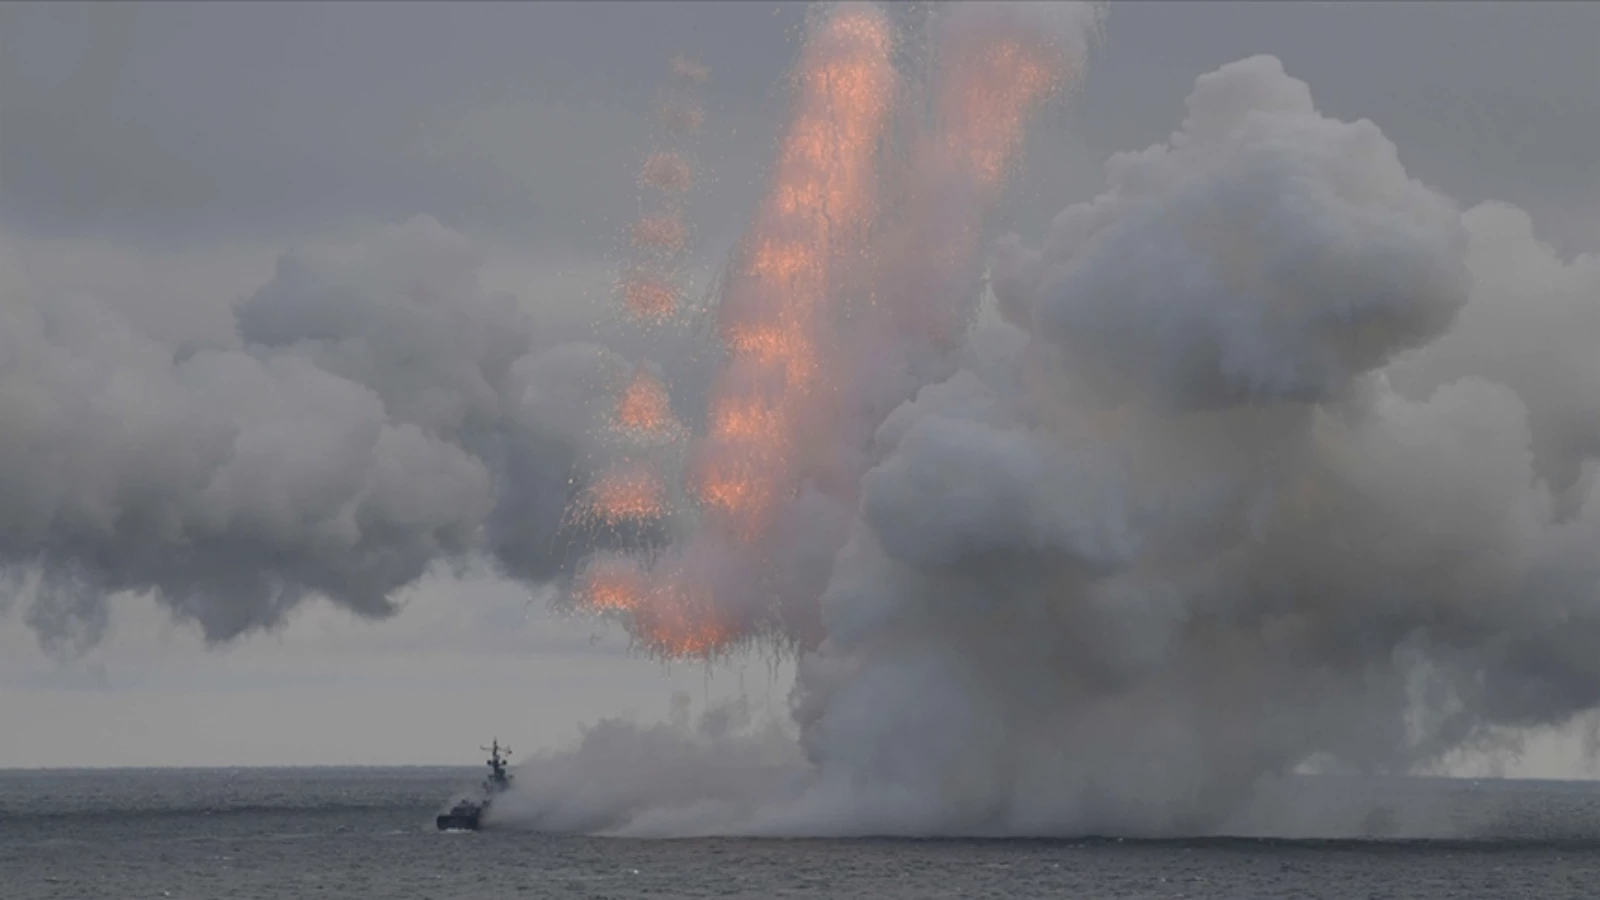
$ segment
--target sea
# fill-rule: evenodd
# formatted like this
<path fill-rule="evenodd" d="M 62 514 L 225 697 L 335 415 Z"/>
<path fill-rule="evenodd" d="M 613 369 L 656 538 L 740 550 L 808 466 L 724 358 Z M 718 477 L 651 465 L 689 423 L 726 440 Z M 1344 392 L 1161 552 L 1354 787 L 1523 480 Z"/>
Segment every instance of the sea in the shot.
<path fill-rule="evenodd" d="M 1278 802 L 1292 807 L 1300 790 L 1308 806 L 1364 795 L 1381 803 L 1349 805 L 1365 809 L 1355 833 L 1147 840 L 1103 838 L 959 840 L 846 839 L 808 840 L 732 839 L 641 840 L 500 831 L 439 833 L 432 817 L 479 773 L 450 768 L 0 771 L 0 899 L 217 900 L 568 898 L 583 900 L 695 898 L 1161 898 L 1427 900 L 1434 898 L 1600 898 L 1600 785 L 1588 782 L 1416 779 L 1315 781 L 1283 789 Z"/>

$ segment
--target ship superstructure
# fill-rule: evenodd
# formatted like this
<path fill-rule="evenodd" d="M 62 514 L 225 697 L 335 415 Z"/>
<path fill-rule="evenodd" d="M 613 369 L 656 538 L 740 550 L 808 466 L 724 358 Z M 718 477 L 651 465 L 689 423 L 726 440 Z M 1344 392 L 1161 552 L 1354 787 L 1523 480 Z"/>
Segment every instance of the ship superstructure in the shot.
<path fill-rule="evenodd" d="M 509 789 L 513 779 L 506 769 L 508 759 L 513 750 L 509 747 L 501 748 L 496 737 L 490 747 L 480 748 L 490 752 L 490 758 L 486 761 L 491 770 L 481 786 L 481 798 L 465 798 L 456 803 L 449 811 L 439 814 L 436 818 L 436 825 L 439 830 L 478 830 L 483 817 L 497 795 Z"/>

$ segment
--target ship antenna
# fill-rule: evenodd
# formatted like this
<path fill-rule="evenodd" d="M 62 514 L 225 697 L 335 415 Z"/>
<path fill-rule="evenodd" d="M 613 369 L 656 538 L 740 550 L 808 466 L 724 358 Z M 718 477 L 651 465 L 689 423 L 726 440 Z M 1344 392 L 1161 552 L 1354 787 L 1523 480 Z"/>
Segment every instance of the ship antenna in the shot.
<path fill-rule="evenodd" d="M 493 773 L 498 776 L 504 772 L 505 761 L 502 757 L 502 751 L 498 744 L 497 736 L 492 742 L 491 747 L 480 747 L 480 749 L 490 751 L 492 757 L 487 761 Z M 508 745 L 503 752 L 507 758 L 512 752 L 512 748 Z"/>

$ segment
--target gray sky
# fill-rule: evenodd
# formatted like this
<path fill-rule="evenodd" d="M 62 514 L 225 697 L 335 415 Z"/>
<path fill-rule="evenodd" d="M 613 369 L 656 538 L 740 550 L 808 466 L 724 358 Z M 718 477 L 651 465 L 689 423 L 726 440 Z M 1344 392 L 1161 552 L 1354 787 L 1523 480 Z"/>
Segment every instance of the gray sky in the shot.
<path fill-rule="evenodd" d="M 147 332 L 172 341 L 230 330 L 230 305 L 261 286 L 284 249 L 427 213 L 468 236 L 486 257 L 486 279 L 557 317 L 605 302 L 620 229 L 637 207 L 633 182 L 666 60 L 681 52 L 710 66 L 701 162 L 711 181 L 695 192 L 691 211 L 706 259 L 725 249 L 748 214 L 781 110 L 781 77 L 795 49 L 804 7 L 771 3 L 221 4 L 0 4 L 0 267 L 22 267 L 38 283 L 113 296 Z M 524 750 L 565 740 L 600 715 L 662 713 L 676 689 L 701 697 L 740 689 L 780 710 L 787 679 L 757 659 L 708 680 L 697 667 L 663 668 L 625 655 L 621 639 L 591 623 L 557 621 L 516 585 L 439 576 L 422 583 L 398 618 L 373 624 L 321 606 L 303 609 L 282 632 L 211 652 L 142 597 L 114 604 L 111 635 L 84 660 L 60 664 L 42 653 L 16 611 L 0 620 L 0 766 L 476 762 L 476 745 L 495 731 Z M 1194 77 L 1252 53 L 1276 54 L 1330 116 L 1371 119 L 1396 143 L 1408 171 L 1467 204 L 1497 198 L 1529 209 L 1542 236 L 1566 252 L 1599 251 L 1600 4 L 1138 4 L 1114 7 L 1080 92 L 1034 136 L 1006 218 L 1031 239 L 1059 208 L 1097 192 L 1107 154 L 1146 146 L 1176 129 Z M 1575 772 L 1571 746 L 1555 742 L 1529 755 L 1522 771 L 1548 775 Z"/>

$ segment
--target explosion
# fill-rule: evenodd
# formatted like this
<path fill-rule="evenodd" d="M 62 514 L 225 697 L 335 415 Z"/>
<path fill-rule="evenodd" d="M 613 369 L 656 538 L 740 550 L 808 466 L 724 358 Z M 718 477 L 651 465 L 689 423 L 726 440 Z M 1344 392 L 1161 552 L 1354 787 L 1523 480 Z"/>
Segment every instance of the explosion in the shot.
<path fill-rule="evenodd" d="M 1034 117 L 1081 72 L 1100 8 L 999 2 L 942 6 L 928 23 L 928 79 L 901 82 L 891 22 L 871 5 L 832 5 L 813 19 L 793 75 L 791 103 L 764 194 L 719 286 L 715 329 L 726 353 L 683 476 L 695 508 L 651 555 L 594 568 L 578 595 L 619 617 L 638 646 L 659 657 L 709 659 L 745 642 L 786 639 L 799 657 L 791 710 L 804 757 L 750 790 L 656 795 L 648 783 L 585 821 L 634 833 L 1193 833 L 1223 827 L 1261 779 L 1326 759 L 1352 766 L 1410 768 L 1514 726 L 1560 722 L 1600 703 L 1593 657 L 1600 525 L 1586 476 L 1600 442 L 1579 392 L 1541 395 L 1579 369 L 1542 368 L 1536 351 L 1504 364 L 1485 338 L 1444 340 L 1477 284 L 1494 284 L 1496 256 L 1471 271 L 1475 240 L 1534 246 L 1490 212 L 1467 214 L 1408 175 L 1375 125 L 1328 120 L 1273 58 L 1246 59 L 1197 80 L 1182 127 L 1168 143 L 1112 158 L 1105 194 L 1063 210 L 1037 250 L 989 229 Z M 1562 627 L 1510 625 L 1530 595 Z M 980 316 L 987 262 L 996 315 Z M 715 752 L 766 752 L 731 736 Z M 1402 397 L 1388 381 L 1403 376 L 1425 388 Z"/>
<path fill-rule="evenodd" d="M 1258 783 L 1303 768 L 1406 772 L 1600 711 L 1600 368 L 1594 362 L 1600 258 L 1559 258 L 1523 212 L 1490 202 L 1465 210 L 1409 172 L 1376 124 L 1327 117 L 1274 57 L 1250 57 L 1197 78 L 1170 139 L 1110 158 L 1102 194 L 1066 207 L 1031 241 L 992 228 L 1034 122 L 1083 69 L 1101 8 L 1079 4 L 936 3 L 916 41 L 871 4 L 828 5 L 810 20 L 765 185 L 700 320 L 687 281 L 696 230 L 685 225 L 705 69 L 682 59 L 669 68 L 638 180 L 640 215 L 620 239 L 618 305 L 658 353 L 638 361 L 580 340 L 548 346 L 536 319 L 483 285 L 470 242 L 426 217 L 351 248 L 285 253 L 269 282 L 234 308 L 238 346 L 171 347 L 90 300 L 18 290 L 0 302 L 0 577 L 31 577 L 28 619 L 48 642 L 90 644 L 106 626 L 105 596 L 143 591 L 218 642 L 275 625 L 299 602 L 319 595 L 366 617 L 393 614 L 392 595 L 440 563 L 487 557 L 513 578 L 563 587 L 563 601 L 618 622 L 640 651 L 662 660 L 714 660 L 739 649 L 771 650 L 796 661 L 789 733 L 779 742 L 724 726 L 679 743 L 612 721 L 576 750 L 533 761 L 495 813 L 538 827 L 643 834 L 1225 834 Z"/>
<path fill-rule="evenodd" d="M 673 430 L 677 424 L 673 417 L 670 398 L 665 386 L 656 375 L 642 366 L 637 368 L 625 389 L 616 411 L 615 418 L 616 426 L 622 431 L 643 436 L 660 436 Z"/>
<path fill-rule="evenodd" d="M 573 596 L 584 608 L 606 615 L 623 616 L 629 624 L 635 645 L 646 653 L 664 659 L 705 658 L 722 651 L 740 638 L 736 628 L 715 608 L 708 593 L 696 587 L 681 569 L 650 574 L 639 560 L 627 556 L 603 555 L 592 558 L 575 581 Z"/>
<path fill-rule="evenodd" d="M 587 517 L 608 525 L 657 519 L 664 513 L 664 486 L 660 478 L 644 465 L 628 465 L 606 472 L 589 490 L 583 503 Z"/>
<path fill-rule="evenodd" d="M 1059 89 L 1073 68 L 1072 45 L 1019 20 L 985 18 L 977 31 L 955 24 L 938 41 L 939 74 L 932 84 L 934 119 L 919 136 L 907 205 L 886 208 L 876 192 L 897 101 L 915 106 L 920 98 L 903 90 L 892 58 L 898 42 L 889 18 L 870 4 L 830 7 L 814 18 L 792 78 L 790 116 L 779 143 L 764 196 L 733 260 L 714 311 L 727 362 L 711 388 L 704 431 L 690 451 L 683 480 L 701 515 L 664 555 L 595 565 L 573 591 L 581 605 L 620 615 L 635 641 L 657 655 L 698 657 L 719 652 L 763 629 L 815 631 L 816 586 L 800 588 L 815 577 L 762 569 L 784 510 L 808 485 L 833 493 L 833 502 L 852 502 L 860 474 L 825 448 L 851 439 L 867 411 L 841 389 L 871 357 L 874 342 L 899 340 L 872 319 L 846 342 L 840 330 L 852 304 L 883 293 L 892 309 L 919 303 L 900 280 L 907 271 L 935 270 L 933 290 L 919 300 L 926 315 L 937 315 L 955 276 L 975 264 L 985 208 L 965 204 L 953 210 L 940 199 L 976 187 L 991 195 L 1017 151 L 1029 114 Z M 655 262 L 636 261 L 622 288 L 622 304 L 637 319 L 663 321 L 677 312 L 679 295 L 660 272 L 659 259 L 681 252 L 684 232 L 674 199 L 659 212 L 645 212 L 632 226 L 632 245 L 658 254 Z M 609 522 L 659 515 L 664 489 L 655 475 L 631 471 L 603 476 L 583 499 L 589 517 Z M 618 402 L 615 430 L 640 436 L 665 430 L 671 411 L 664 384 L 637 373 Z M 688 186 L 688 167 L 681 149 L 658 147 L 649 154 L 642 183 L 672 199 Z M 718 611 L 748 605 L 739 594 L 780 594 L 776 624 L 755 613 L 731 621 Z M 731 548 L 720 566 L 685 567 L 682 546 Z M 688 100 L 679 95 L 665 100 L 658 114 L 667 122 Z M 698 70 L 674 62 L 676 83 L 699 83 Z M 961 329 L 953 319 L 943 324 L 952 337 Z M 818 538 L 837 547 L 842 533 Z"/>
<path fill-rule="evenodd" d="M 657 584 L 647 592 L 645 603 L 635 610 L 636 640 L 647 653 L 666 659 L 698 658 L 704 659 L 724 650 L 737 640 L 738 634 L 732 625 L 722 620 L 707 593 L 690 585 L 670 582 Z"/>
<path fill-rule="evenodd" d="M 810 34 L 794 79 L 795 103 L 773 172 L 771 188 L 746 239 L 743 264 L 734 274 L 719 310 L 721 333 L 731 356 L 728 369 L 712 394 L 709 417 L 715 426 L 701 450 L 699 496 L 733 537 L 746 542 L 759 541 L 769 523 L 776 503 L 794 489 L 793 446 L 806 422 L 824 347 L 831 343 L 830 297 L 832 266 L 848 238 L 862 235 L 873 205 L 872 170 L 897 82 L 891 61 L 892 37 L 888 20 L 874 7 L 840 7 L 823 19 Z M 752 381 L 766 382 L 770 389 L 754 397 L 748 388 Z M 729 429 L 738 422 L 760 426 Z"/>
<path fill-rule="evenodd" d="M 674 254 L 683 249 L 686 232 L 683 224 L 677 216 L 670 214 L 642 217 L 635 222 L 631 230 L 632 240 L 635 246 L 667 254 Z"/>
<path fill-rule="evenodd" d="M 602 613 L 623 613 L 638 609 L 646 595 L 647 585 L 643 572 L 637 564 L 625 557 L 597 556 L 591 560 L 584 571 L 578 576 L 573 592 L 576 599 L 587 608 Z"/>
<path fill-rule="evenodd" d="M 1023 136 L 1031 113 L 1039 104 L 1060 92 L 1071 73 L 1072 62 L 1063 47 L 1051 45 L 1048 33 L 1026 36 L 1000 35 L 987 39 L 980 36 L 962 41 L 950 52 L 952 57 L 940 75 L 944 84 L 939 94 L 939 113 L 945 132 L 945 151 L 989 190 L 998 185 L 1011 162 Z"/>
<path fill-rule="evenodd" d="M 619 289 L 621 303 L 635 321 L 661 325 L 680 312 L 679 261 L 687 248 L 689 233 L 683 222 L 683 203 L 692 181 L 691 148 L 686 140 L 699 129 L 703 116 L 689 89 L 706 81 L 707 69 L 679 56 L 672 61 L 669 71 L 672 83 L 658 103 L 656 117 L 665 134 L 642 162 L 638 184 L 647 194 L 642 200 L 640 214 L 628 230 L 633 257 L 626 265 Z"/>
<path fill-rule="evenodd" d="M 859 475 L 823 449 L 851 436 L 872 413 L 842 391 L 857 369 L 871 365 L 876 345 L 900 339 L 882 328 L 905 330 L 905 316 L 933 323 L 948 342 L 962 331 L 962 307 L 949 299 L 952 284 L 976 263 L 985 207 L 964 201 L 974 190 L 991 198 L 1014 157 L 1032 112 L 1059 90 L 1075 67 L 1073 29 L 1040 28 L 1025 19 L 963 11 L 938 35 L 931 121 L 919 134 L 906 205 L 885 208 L 876 191 L 896 102 L 919 103 L 916 93 L 904 93 L 892 58 L 898 41 L 888 18 L 874 5 L 843 5 L 815 16 L 792 78 L 790 116 L 778 146 L 765 195 L 737 252 L 714 311 L 727 360 L 708 398 L 705 430 L 690 452 L 684 482 L 703 514 L 695 528 L 739 550 L 750 565 L 768 553 L 781 510 L 809 483 L 852 500 Z M 637 320 L 664 321 L 678 310 L 679 292 L 661 275 L 658 261 L 635 262 L 622 287 L 622 304 Z M 641 435 L 664 430 L 671 409 L 663 384 L 636 374 L 618 405 L 616 430 Z M 660 493 L 633 476 L 627 481 L 600 480 L 586 500 L 592 516 L 617 517 L 654 512 Z M 740 635 L 726 628 L 711 628 L 698 640 L 663 639 L 664 619 L 647 617 L 641 600 L 626 621 L 634 637 L 660 653 L 718 651 Z M 660 212 L 645 212 L 632 226 L 632 245 L 668 258 L 682 250 L 685 233 L 675 200 Z M 648 155 L 642 182 L 663 198 L 675 198 L 689 183 L 683 150 L 660 146 Z M 840 330 L 853 302 L 881 295 L 899 322 L 866 320 L 846 342 Z M 712 588 L 679 574 L 675 597 L 712 597 Z M 671 69 L 676 85 L 701 83 L 702 70 L 677 59 Z M 679 621 L 715 604 L 680 600 L 672 602 Z M 665 122 L 691 101 L 680 95 L 665 99 L 658 113 Z M 628 577 L 655 583 L 659 558 Z M 589 590 L 598 605 L 619 609 L 614 594 Z M 791 606 L 782 615 L 797 621 L 814 617 Z M 908 372 L 893 381 L 903 387 L 921 375 Z M 934 273 L 908 285 L 906 273 Z M 792 596 L 788 603 L 815 603 L 815 597 Z M 747 582 L 738 591 L 767 590 Z"/>
<path fill-rule="evenodd" d="M 661 322 L 673 316 L 678 310 L 678 291 L 674 286 L 658 276 L 640 273 L 625 279 L 621 287 L 621 301 L 629 313 L 638 320 Z"/>

